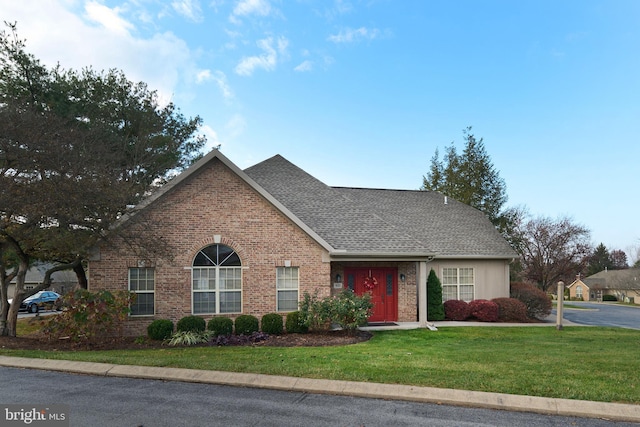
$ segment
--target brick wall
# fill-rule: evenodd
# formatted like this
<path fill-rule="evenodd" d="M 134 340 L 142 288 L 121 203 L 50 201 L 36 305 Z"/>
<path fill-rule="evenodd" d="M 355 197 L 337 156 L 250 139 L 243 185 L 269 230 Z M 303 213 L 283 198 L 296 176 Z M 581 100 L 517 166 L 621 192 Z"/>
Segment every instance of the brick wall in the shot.
<path fill-rule="evenodd" d="M 238 253 L 243 266 L 242 314 L 252 314 L 258 317 L 276 310 L 276 290 L 275 283 L 276 267 L 284 265 L 285 261 L 290 261 L 291 265 L 300 268 L 300 297 L 306 291 L 312 294 L 316 288 L 320 297 L 330 295 L 330 267 L 325 250 L 242 180 L 219 160 L 215 159 L 167 193 L 135 217 L 130 224 L 145 224 L 150 235 L 157 236 L 157 245 L 170 248 L 172 258 L 149 255 L 136 255 L 120 240 L 101 247 L 98 256 L 89 263 L 89 286 L 91 290 L 105 289 L 114 290 L 128 288 L 128 268 L 139 266 L 140 260 L 155 268 L 155 317 L 131 317 L 126 327 L 127 334 L 146 334 L 146 327 L 152 320 L 162 318 L 174 321 L 191 314 L 191 264 L 199 250 L 214 243 L 219 235 L 219 243 L 228 245 Z M 208 320 L 211 316 L 203 316 Z"/>

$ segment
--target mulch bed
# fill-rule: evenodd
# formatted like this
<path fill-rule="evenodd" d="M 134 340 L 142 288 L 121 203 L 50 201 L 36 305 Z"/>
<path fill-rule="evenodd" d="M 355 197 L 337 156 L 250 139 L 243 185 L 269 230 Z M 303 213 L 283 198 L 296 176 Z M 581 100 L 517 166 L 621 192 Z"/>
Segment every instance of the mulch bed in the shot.
<path fill-rule="evenodd" d="M 44 351 L 103 350 L 148 349 L 157 348 L 168 348 L 167 344 L 160 341 L 155 341 L 147 339 L 141 339 L 134 337 L 115 337 L 89 343 L 85 342 L 77 342 L 67 339 L 49 339 L 45 337 L 34 335 L 19 337 L 10 337 L 0 336 L 0 349 L 46 350 Z M 370 340 L 372 333 L 364 331 L 358 331 L 351 333 L 344 331 L 320 331 L 306 334 L 294 334 L 270 335 L 266 340 L 255 343 L 249 343 L 243 345 L 286 347 L 294 347 L 303 346 L 307 347 L 348 345 Z"/>

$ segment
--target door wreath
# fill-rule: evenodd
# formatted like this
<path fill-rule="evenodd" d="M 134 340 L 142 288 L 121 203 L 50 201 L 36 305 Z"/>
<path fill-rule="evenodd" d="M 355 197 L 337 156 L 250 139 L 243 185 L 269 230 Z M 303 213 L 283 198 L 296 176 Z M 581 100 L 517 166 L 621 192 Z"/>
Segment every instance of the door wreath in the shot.
<path fill-rule="evenodd" d="M 378 283 L 376 278 L 371 276 L 364 278 L 364 285 L 367 290 L 372 290 L 376 287 Z"/>

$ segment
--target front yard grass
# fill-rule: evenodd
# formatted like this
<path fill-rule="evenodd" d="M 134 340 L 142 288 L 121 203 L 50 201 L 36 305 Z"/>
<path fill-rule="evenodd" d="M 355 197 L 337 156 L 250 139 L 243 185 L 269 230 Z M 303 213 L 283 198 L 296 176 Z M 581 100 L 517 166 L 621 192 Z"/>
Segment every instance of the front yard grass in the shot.
<path fill-rule="evenodd" d="M 146 350 L 53 352 L 0 349 L 2 355 L 111 363 L 256 373 L 300 377 L 401 384 L 549 397 L 640 404 L 640 385 L 636 379 L 640 368 L 640 331 L 614 328 L 566 327 L 561 332 L 552 327 L 488 327 L 443 327 L 438 331 L 420 330 L 375 332 L 370 341 L 354 345 L 331 347 L 270 347 L 266 346 L 167 348 Z"/>

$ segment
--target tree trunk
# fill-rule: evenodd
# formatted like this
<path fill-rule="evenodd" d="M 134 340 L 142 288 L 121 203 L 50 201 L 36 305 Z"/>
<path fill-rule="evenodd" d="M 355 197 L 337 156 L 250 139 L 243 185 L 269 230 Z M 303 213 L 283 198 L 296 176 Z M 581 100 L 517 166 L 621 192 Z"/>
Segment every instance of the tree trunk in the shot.
<path fill-rule="evenodd" d="M 78 286 L 82 289 L 88 289 L 88 283 L 85 270 L 82 264 L 82 262 L 79 262 L 74 265 L 73 269 L 76 275 L 78 282 Z"/>
<path fill-rule="evenodd" d="M 3 336 L 8 336 L 15 337 L 17 333 L 17 318 L 20 305 L 25 297 L 25 279 L 29 264 L 28 258 L 21 257 L 18 267 L 18 271 L 15 277 L 16 283 L 12 304 L 9 308 L 5 325 L 1 332 Z"/>

